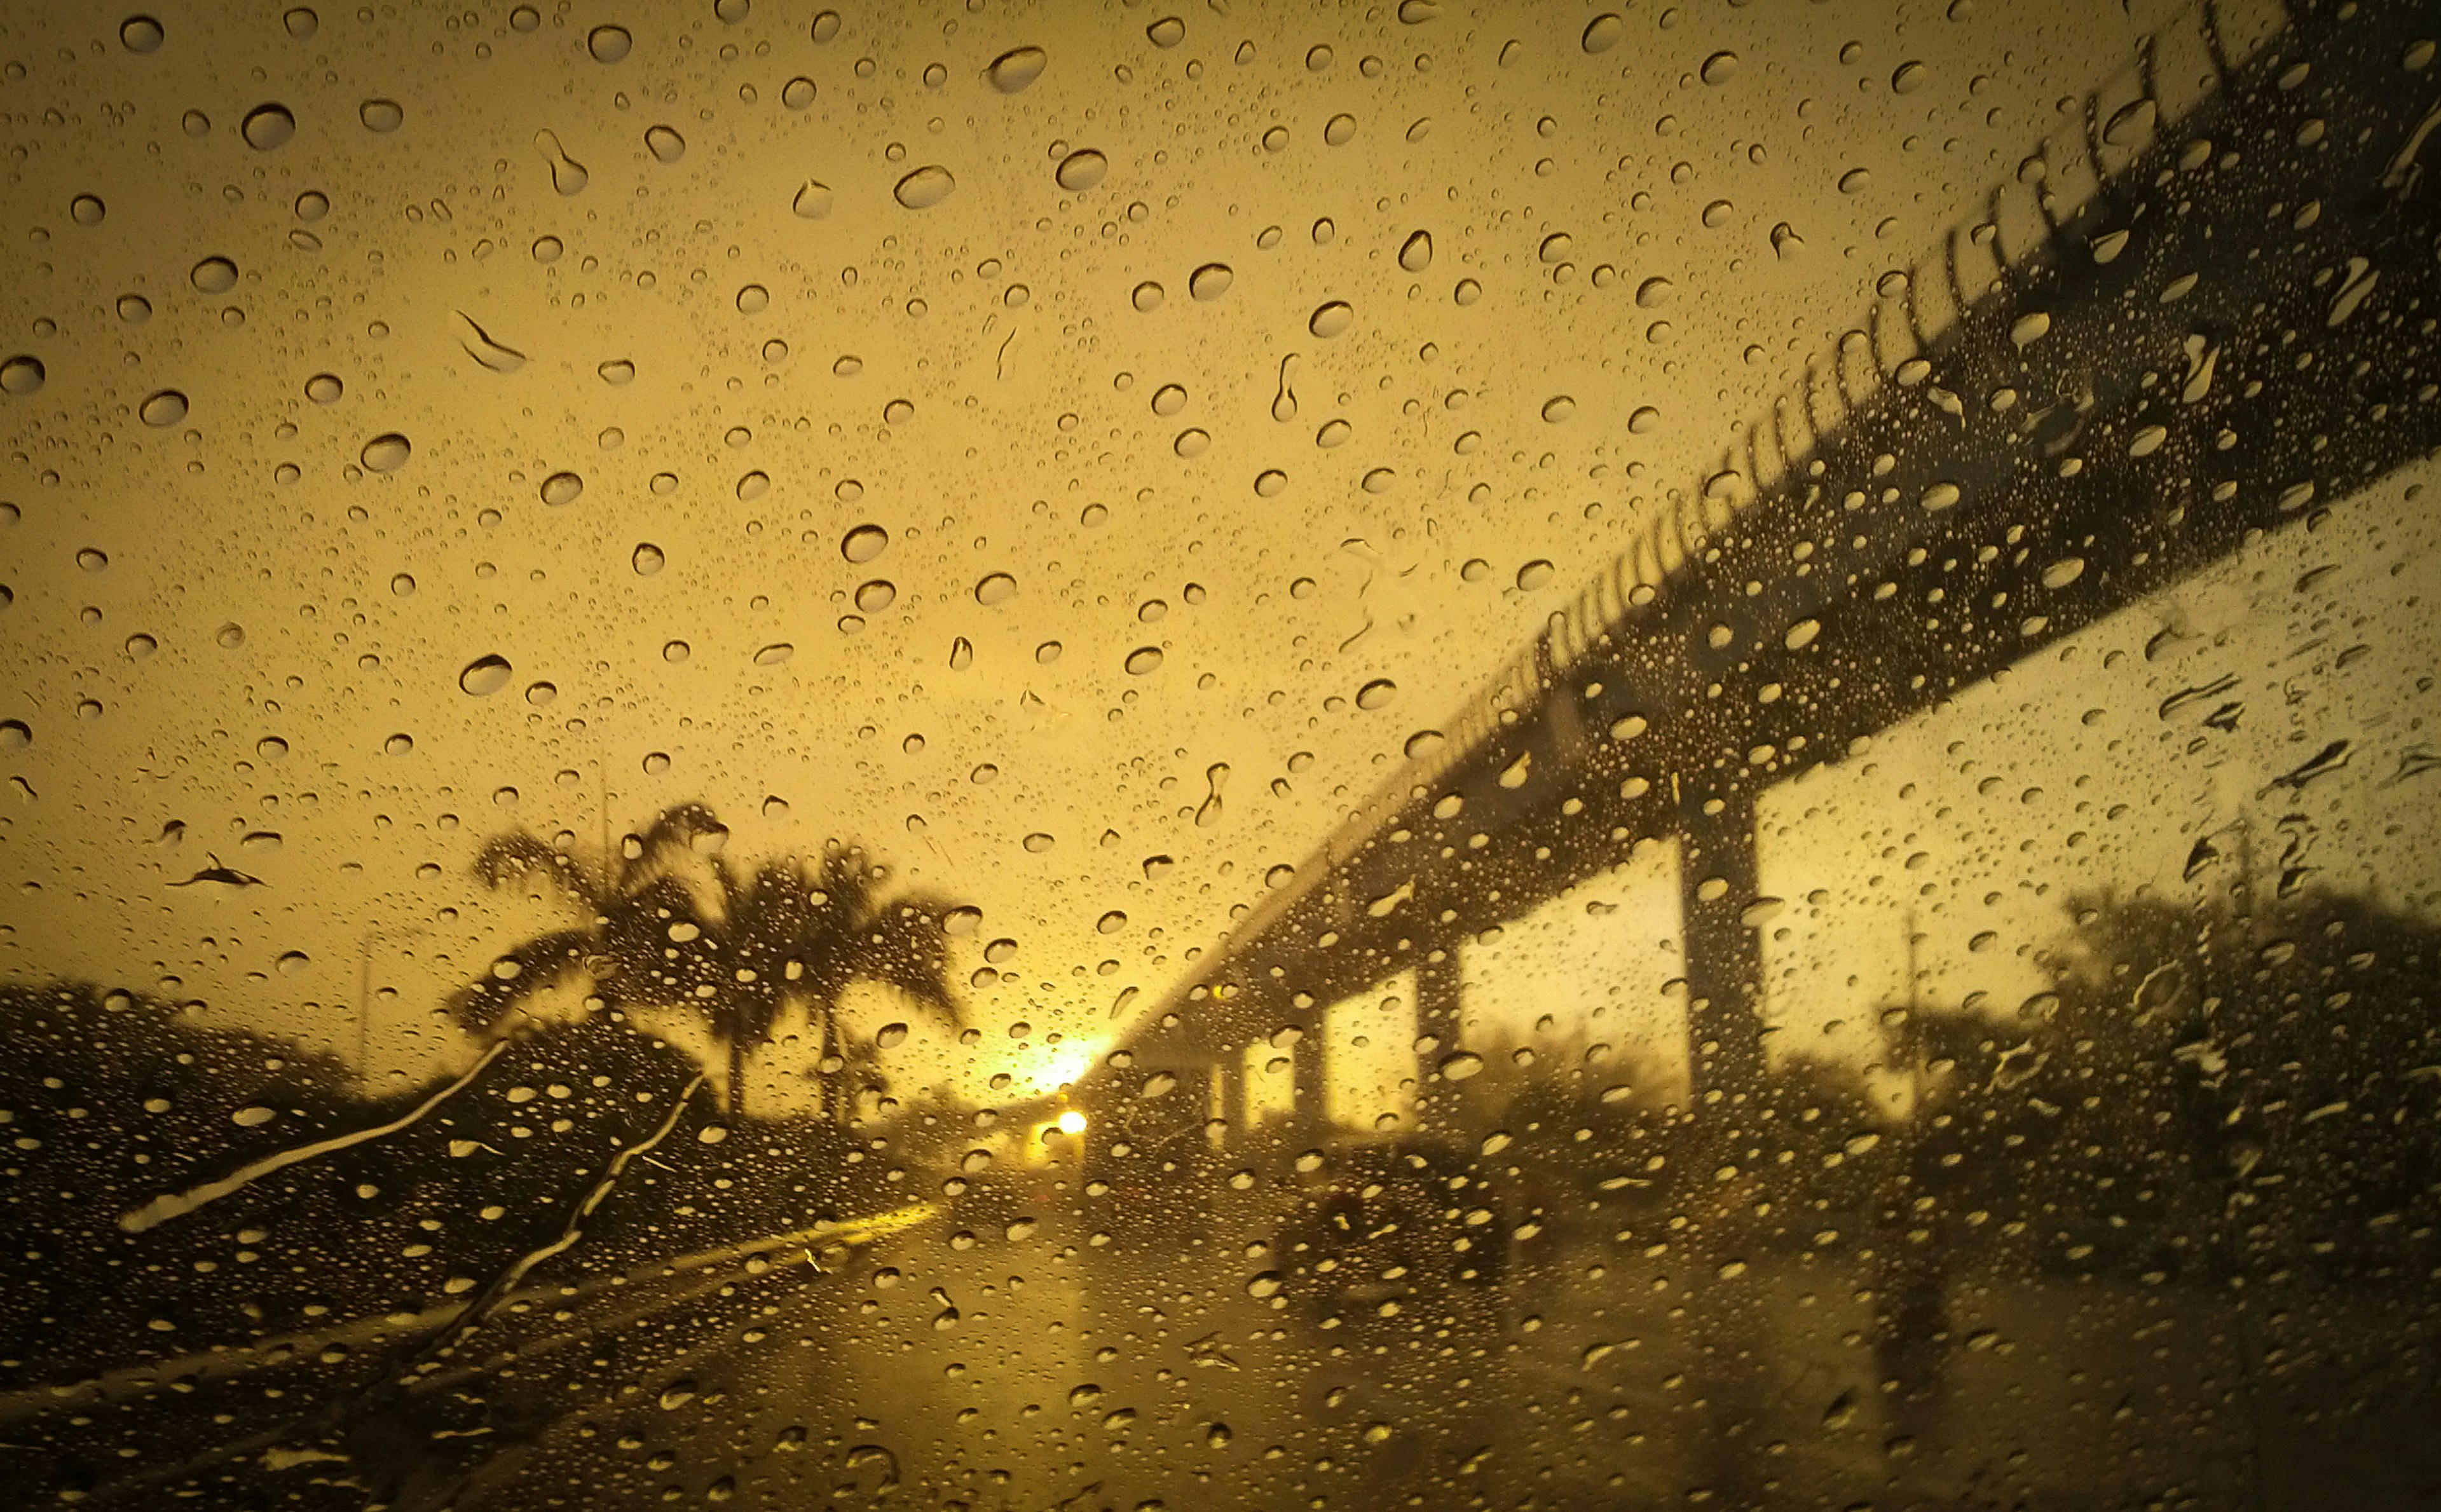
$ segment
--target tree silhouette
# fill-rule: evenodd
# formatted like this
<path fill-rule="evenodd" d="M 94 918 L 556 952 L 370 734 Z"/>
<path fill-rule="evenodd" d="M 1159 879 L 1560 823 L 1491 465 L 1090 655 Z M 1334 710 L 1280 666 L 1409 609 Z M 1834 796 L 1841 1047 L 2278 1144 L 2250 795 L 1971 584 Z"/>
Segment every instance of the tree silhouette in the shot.
<path fill-rule="evenodd" d="M 732 1116 L 744 1112 L 746 1058 L 794 1003 L 819 1027 L 822 1063 L 837 1071 L 847 1059 L 840 1017 L 841 997 L 859 979 L 888 984 L 952 1025 L 960 1021 L 942 956 L 942 904 L 922 896 L 884 897 L 886 871 L 858 847 L 829 844 L 812 869 L 794 856 L 767 861 L 745 875 L 721 853 L 729 833 L 707 806 L 690 803 L 664 811 L 642 835 L 627 837 L 616 855 L 588 860 L 521 833 L 494 839 L 478 855 L 476 871 L 492 888 L 543 882 L 586 922 L 530 939 L 497 959 L 486 979 L 460 991 L 449 1005 L 460 1025 L 493 1035 L 539 991 L 582 981 L 589 1011 L 684 1005 L 702 1012 L 727 1057 L 726 1103 Z M 829 1075 L 823 1082 L 824 1117 L 836 1120 L 841 1101 Z"/>

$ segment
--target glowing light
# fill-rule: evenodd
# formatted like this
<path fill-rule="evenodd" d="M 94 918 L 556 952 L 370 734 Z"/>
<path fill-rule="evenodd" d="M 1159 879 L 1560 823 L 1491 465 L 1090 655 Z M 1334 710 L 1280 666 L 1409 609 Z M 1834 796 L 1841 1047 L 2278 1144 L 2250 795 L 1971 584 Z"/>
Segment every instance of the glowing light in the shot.
<path fill-rule="evenodd" d="M 1088 1119 L 1079 1111 L 1071 1109 L 1061 1113 L 1055 1124 L 1060 1132 L 1073 1137 L 1081 1134 L 1088 1125 Z"/>

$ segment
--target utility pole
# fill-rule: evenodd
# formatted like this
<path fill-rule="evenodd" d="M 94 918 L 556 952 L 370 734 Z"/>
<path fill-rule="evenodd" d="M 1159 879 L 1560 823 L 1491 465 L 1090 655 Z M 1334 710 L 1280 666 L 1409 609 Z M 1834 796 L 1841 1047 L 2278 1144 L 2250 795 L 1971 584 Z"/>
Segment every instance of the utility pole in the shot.
<path fill-rule="evenodd" d="M 418 937 L 430 932 L 428 926 L 412 926 L 392 929 L 369 931 L 361 937 L 359 952 L 359 989 L 356 1001 L 356 1041 L 355 1063 L 361 1074 L 370 1075 L 370 1036 L 371 970 L 373 947 L 378 944 Z"/>

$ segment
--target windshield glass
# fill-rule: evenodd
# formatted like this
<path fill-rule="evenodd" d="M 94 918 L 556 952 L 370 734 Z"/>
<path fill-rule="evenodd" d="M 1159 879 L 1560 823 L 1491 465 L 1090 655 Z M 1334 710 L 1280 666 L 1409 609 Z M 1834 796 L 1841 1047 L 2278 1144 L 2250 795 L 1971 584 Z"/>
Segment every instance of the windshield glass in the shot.
<path fill-rule="evenodd" d="M 642 0 L 128 8 L 18 0 L 0 23 L 0 1431 L 24 1505 L 464 1508 L 886 1505 L 967 1509 L 2401 1507 L 2434 1498 L 2441 1281 L 2441 712 L 2432 657 L 2441 415 L 2441 22 L 2412 0 L 1704 3 Z"/>

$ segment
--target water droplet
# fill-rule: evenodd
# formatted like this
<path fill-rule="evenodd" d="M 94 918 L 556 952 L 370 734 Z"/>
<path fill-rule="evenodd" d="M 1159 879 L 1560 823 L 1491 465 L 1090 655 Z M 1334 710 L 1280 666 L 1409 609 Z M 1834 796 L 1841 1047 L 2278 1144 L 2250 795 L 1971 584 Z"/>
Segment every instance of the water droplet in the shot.
<path fill-rule="evenodd" d="M 1165 418 L 1176 415 L 1182 411 L 1187 401 L 1186 389 L 1176 384 L 1166 384 L 1157 390 L 1151 402 L 1152 413 Z"/>
<path fill-rule="evenodd" d="M 1210 301 L 1218 298 L 1227 292 L 1234 279 L 1234 271 L 1229 264 L 1219 262 L 1208 262 L 1194 268 L 1189 279 L 1190 297 L 1200 301 Z"/>
<path fill-rule="evenodd" d="M 215 632 L 215 642 L 224 649 L 235 650 L 245 641 L 245 633 L 241 625 L 234 622 L 226 622 Z"/>
<path fill-rule="evenodd" d="M 1520 567 L 1514 579 L 1518 589 L 1529 591 L 1547 585 L 1557 574 L 1554 565 L 1546 559 L 1534 559 Z"/>
<path fill-rule="evenodd" d="M 29 396 L 39 391 L 46 381 L 47 371 L 44 363 L 33 355 L 20 353 L 0 361 L 0 391 L 18 397 Z"/>
<path fill-rule="evenodd" d="M 793 654 L 793 644 L 787 642 L 774 642 L 763 646 L 756 650 L 752 657 L 752 663 L 759 667 L 774 667 L 787 662 Z"/>
<path fill-rule="evenodd" d="M 1701 213 L 1702 224 L 1709 228 L 1716 228 L 1724 225 L 1734 212 L 1733 203 L 1727 199 L 1720 199 L 1709 203 Z"/>
<path fill-rule="evenodd" d="M 1098 933 L 1105 935 L 1114 934 L 1127 926 L 1128 916 L 1123 910 L 1112 909 L 1102 914 L 1096 922 L 1096 929 Z"/>
<path fill-rule="evenodd" d="M 1555 396 L 1546 401 L 1541 408 L 1541 417 L 1546 423 L 1563 423 L 1572 418 L 1576 412 L 1577 406 L 1572 397 L 1564 394 Z"/>
<path fill-rule="evenodd" d="M 283 27 L 292 39 L 301 41 L 310 40 L 318 33 L 319 21 L 318 14 L 309 8 L 296 7 L 285 12 L 282 18 Z"/>
<path fill-rule="evenodd" d="M 190 269 L 190 284 L 200 292 L 214 296 L 228 293 L 238 282 L 238 270 L 231 259 L 213 255 L 201 261 Z"/>
<path fill-rule="evenodd" d="M 1902 95 L 1910 94 L 1922 86 L 1928 79 L 1928 69 L 1921 61 L 1903 62 L 1893 72 L 1890 82 L 1893 92 Z"/>
<path fill-rule="evenodd" d="M 815 15 L 809 28 L 810 39 L 817 44 L 826 44 L 835 39 L 842 24 L 841 13 L 832 9 L 824 9 Z"/>
<path fill-rule="evenodd" d="M 1853 195 L 1861 192 L 1870 187 L 1871 176 L 1868 168 L 1856 167 L 1844 171 L 1838 179 L 1836 186 L 1840 193 Z"/>
<path fill-rule="evenodd" d="M 674 164 L 682 159 L 687 148 L 687 142 L 677 130 L 666 125 L 657 124 L 647 128 L 644 136 L 645 146 L 652 156 L 663 165 Z"/>
<path fill-rule="evenodd" d="M 1792 258 L 1803 250 L 1804 243 L 1801 238 L 1788 223 L 1782 222 L 1775 225 L 1770 231 L 1770 239 L 1776 255 L 1783 259 Z"/>
<path fill-rule="evenodd" d="M 85 548 L 77 551 L 75 559 L 81 568 L 90 573 L 98 573 L 107 568 L 109 562 L 107 554 L 99 549 Z"/>
<path fill-rule="evenodd" d="M 137 633 L 130 636 L 125 642 L 125 648 L 131 658 L 143 659 L 154 654 L 158 648 L 158 640 L 149 634 Z"/>
<path fill-rule="evenodd" d="M 1356 133 L 1356 120 L 1351 115 L 1341 113 L 1333 116 L 1327 120 L 1324 130 L 1324 139 L 1327 145 L 1341 146 L 1351 140 Z"/>
<path fill-rule="evenodd" d="M 834 194 L 830 188 L 820 181 L 808 179 L 797 191 L 792 201 L 791 211 L 801 218 L 814 220 L 826 218 L 831 212 L 834 203 Z"/>
<path fill-rule="evenodd" d="M 1365 682 L 1355 696 L 1359 709 L 1369 711 L 1379 709 L 1390 703 L 1397 693 L 1397 684 L 1390 679 L 1381 678 Z"/>
<path fill-rule="evenodd" d="M 2158 120 L 2158 106 L 2151 98 L 2141 98 L 2123 106 L 2112 114 L 2104 129 L 2104 140 L 2111 146 L 2130 146 L 2152 135 Z"/>
<path fill-rule="evenodd" d="M 1421 273 L 1429 267 L 1433 255 L 1433 241 L 1428 230 L 1418 229 L 1408 236 L 1399 250 L 1398 261 L 1402 270 L 1411 273 Z"/>
<path fill-rule="evenodd" d="M 926 209 L 941 205 L 956 188 L 954 178 L 945 167 L 926 164 L 899 178 L 894 189 L 894 195 L 901 206 L 911 209 Z"/>
<path fill-rule="evenodd" d="M 2051 589 L 2062 588 L 2074 582 L 2083 575 L 2086 566 L 2085 559 L 2078 557 L 2069 557 L 2053 562 L 2043 570 L 2040 580 L 2044 587 Z"/>
<path fill-rule="evenodd" d="M 1185 27 L 1182 19 L 1174 15 L 1158 19 L 1147 27 L 1147 36 L 1157 47 L 1167 48 L 1178 46 L 1184 39 Z"/>
<path fill-rule="evenodd" d="M 165 40 L 164 27 L 158 20 L 148 14 L 136 14 L 129 17 L 121 23 L 118 33 L 122 45 L 128 51 L 140 55 L 148 55 L 158 50 Z"/>
<path fill-rule="evenodd" d="M 519 370 L 527 361 L 525 354 L 496 340 L 480 325 L 461 311 L 454 312 L 458 324 L 458 338 L 461 349 L 488 370 L 505 375 Z"/>
<path fill-rule="evenodd" d="M 1006 572 L 995 572 L 985 576 L 978 582 L 972 593 L 977 603 L 985 606 L 995 606 L 1008 602 L 1016 596 L 1018 589 L 1017 580 Z"/>
<path fill-rule="evenodd" d="M 248 145 L 258 151 L 270 152 L 286 144 L 296 134 L 297 124 L 294 115 L 287 107 L 277 102 L 266 102 L 252 109 L 241 120 L 241 135 Z"/>
<path fill-rule="evenodd" d="M 638 575 L 649 577 L 660 571 L 665 564 L 666 558 L 661 549 L 652 543 L 641 543 L 634 549 L 631 558 L 631 567 Z"/>
<path fill-rule="evenodd" d="M 1705 60 L 1700 70 L 1700 78 L 1707 85 L 1718 85 L 1726 83 L 1737 74 L 1741 61 L 1735 51 L 1722 50 L 1713 53 Z"/>
<path fill-rule="evenodd" d="M 802 75 L 790 78 L 783 86 L 781 96 L 784 105 L 790 109 L 802 111 L 810 108 L 818 97 L 817 86 L 812 80 Z"/>
<path fill-rule="evenodd" d="M 1025 89 L 1042 75 L 1049 62 L 1048 54 L 1042 47 L 1024 45 L 1008 50 L 996 58 L 985 68 L 985 77 L 993 88 L 1004 95 L 1014 95 Z"/>
<path fill-rule="evenodd" d="M 1097 150 L 1082 149 L 1071 153 L 1060 160 L 1055 171 L 1055 178 L 1059 188 L 1072 192 L 1080 192 L 1091 189 L 1100 184 L 1107 175 L 1109 165 L 1106 156 Z"/>
<path fill-rule="evenodd" d="M 397 101 L 383 98 L 374 98 L 363 101 L 359 108 L 359 117 L 365 127 L 378 134 L 388 134 L 397 131 L 404 122 L 404 109 Z"/>
<path fill-rule="evenodd" d="M 415 747 L 411 735 L 404 732 L 395 732 L 387 737 L 383 747 L 385 754 L 393 757 L 401 757 L 410 754 Z"/>
<path fill-rule="evenodd" d="M 336 375 L 324 372 L 310 376 L 304 386 L 304 393 L 315 404 L 326 405 L 336 402 L 343 396 L 344 385 Z"/>
<path fill-rule="evenodd" d="M 1354 314 L 1351 306 L 1346 301 L 1333 300 L 1325 303 L 1314 310 L 1309 320 L 1309 331 L 1318 338 L 1329 339 L 1345 333 L 1354 324 Z"/>
<path fill-rule="evenodd" d="M 545 235 L 536 239 L 531 249 L 533 261 L 539 264 L 547 265 L 555 263 L 564 253 L 564 243 L 557 236 Z"/>
<path fill-rule="evenodd" d="M 548 476 L 540 485 L 539 496 L 546 505 L 556 507 L 572 503 L 582 495 L 585 485 L 582 477 L 571 471 L 559 471 Z"/>
<path fill-rule="evenodd" d="M 410 441 L 401 433 L 388 432 L 374 437 L 365 443 L 360 454 L 362 463 L 370 472 L 389 473 L 403 467 L 409 459 L 411 448 Z"/>
<path fill-rule="evenodd" d="M 129 294 L 118 297 L 116 306 L 118 316 L 124 321 L 131 324 L 140 324 L 149 320 L 154 313 L 151 302 L 139 295 Z"/>
<path fill-rule="evenodd" d="M 139 419 L 148 426 L 162 428 L 176 424 L 187 417 L 190 407 L 187 396 L 179 390 L 166 387 L 147 397 L 138 406 Z"/>
<path fill-rule="evenodd" d="M 895 584 L 885 579 L 874 579 L 861 584 L 855 591 L 853 602 L 859 610 L 868 615 L 880 613 L 895 602 L 896 592 Z"/>
<path fill-rule="evenodd" d="M 576 195 L 587 187 L 590 177 L 584 165 L 568 156 L 555 135 L 548 129 L 537 130 L 533 143 L 545 158 L 555 190 L 564 197 Z M 557 239 L 546 238 L 553 243 L 552 257 L 557 257 Z M 538 253 L 542 244 L 539 241 L 536 244 Z"/>
<path fill-rule="evenodd" d="M 90 226 L 101 224 L 107 213 L 106 204 L 99 197 L 91 194 L 80 194 L 73 197 L 70 203 L 71 221 L 80 225 Z"/>
<path fill-rule="evenodd" d="M 505 687 L 513 677 L 513 666 L 504 657 L 494 654 L 484 656 L 467 664 L 461 671 L 459 681 L 461 692 L 474 696 L 488 696 Z"/>
<path fill-rule="evenodd" d="M 1245 1283 L 1244 1289 L 1249 1296 L 1259 1300 L 1271 1298 L 1279 1294 L 1285 1284 L 1285 1279 L 1281 1272 L 1275 1270 L 1265 1270 L 1252 1277 Z"/>
<path fill-rule="evenodd" d="M 1458 1051 L 1442 1057 L 1437 1068 L 1443 1079 L 1454 1082 L 1465 1080 L 1478 1073 L 1485 1067 L 1482 1058 L 1474 1053 Z"/>
<path fill-rule="evenodd" d="M 1124 661 L 1124 669 L 1131 675 L 1143 675 L 1154 672 L 1162 663 L 1165 655 L 1157 646 L 1142 646 L 1129 653 Z"/>
<path fill-rule="evenodd" d="M 1316 445 L 1326 449 L 1335 448 L 1346 443 L 1352 436 L 1352 427 L 1347 421 L 1335 418 L 1325 423 L 1318 430 L 1316 436 Z"/>
<path fill-rule="evenodd" d="M 1605 12 L 1595 17 L 1584 28 L 1581 37 L 1581 45 L 1585 54 L 1596 55 L 1608 51 L 1623 39 L 1626 27 L 1623 16 L 1614 12 Z"/>
<path fill-rule="evenodd" d="M 390 590 L 394 597 L 403 598 L 409 597 L 416 591 L 417 584 L 411 574 L 401 572 L 393 575 L 389 585 Z"/>
<path fill-rule="evenodd" d="M 691 646 L 686 640 L 675 639 L 665 642 L 661 650 L 662 658 L 666 663 L 677 664 L 685 662 L 691 656 Z"/>
<path fill-rule="evenodd" d="M 635 377 L 636 369 L 634 362 L 624 359 L 610 359 L 603 362 L 597 366 L 597 373 L 606 382 L 615 387 L 625 385 Z"/>
<path fill-rule="evenodd" d="M 1818 637 L 1821 627 L 1819 620 L 1809 618 L 1799 621 L 1791 625 L 1784 634 L 1783 642 L 1787 650 L 1800 650 L 1809 645 Z"/>
<path fill-rule="evenodd" d="M 1209 449 L 1211 438 L 1208 432 L 1199 428 L 1191 427 L 1180 432 L 1173 440 L 1173 453 L 1184 459 L 1192 459 L 1201 456 Z"/>
<path fill-rule="evenodd" d="M 1285 472 L 1277 469 L 1266 469 L 1257 475 L 1254 487 L 1257 495 L 1266 498 L 1275 497 L 1285 491 L 1289 480 Z"/>
<path fill-rule="evenodd" d="M 953 637 L 948 663 L 951 671 L 963 671 L 971 666 L 974 657 L 974 649 L 971 641 L 964 636 Z"/>
<path fill-rule="evenodd" d="M 1140 313 L 1148 313 L 1160 306 L 1164 300 L 1165 293 L 1163 286 L 1156 281 L 1147 280 L 1136 285 L 1130 293 L 1131 306 Z"/>
<path fill-rule="evenodd" d="M 1961 497 L 1961 490 L 1956 483 L 1945 481 L 1939 481 L 1926 488 L 1920 498 L 1920 506 L 1927 512 L 1944 511 L 1955 505 Z"/>
<path fill-rule="evenodd" d="M 844 559 L 851 563 L 860 565 L 877 559 L 887 548 L 890 538 L 887 531 L 878 525 L 865 524 L 851 530 L 842 540 L 841 549 Z"/>
<path fill-rule="evenodd" d="M 1628 427 L 1632 434 L 1648 434 L 1657 428 L 1660 421 L 1659 411 L 1653 405 L 1636 406 L 1630 416 Z"/>
<path fill-rule="evenodd" d="M 591 28 L 587 40 L 588 51 L 595 61 L 606 64 L 617 63 L 629 56 L 633 46 L 632 34 L 624 27 L 614 25 L 602 25 Z"/>

